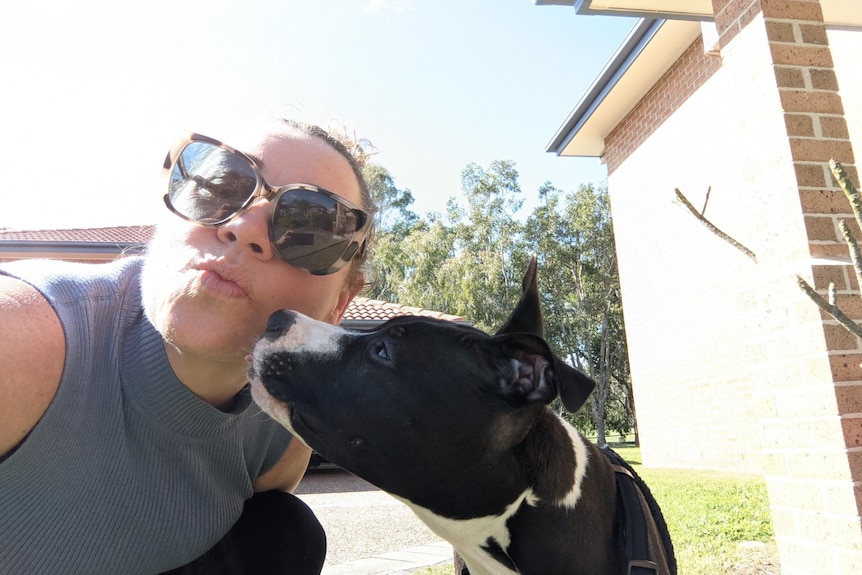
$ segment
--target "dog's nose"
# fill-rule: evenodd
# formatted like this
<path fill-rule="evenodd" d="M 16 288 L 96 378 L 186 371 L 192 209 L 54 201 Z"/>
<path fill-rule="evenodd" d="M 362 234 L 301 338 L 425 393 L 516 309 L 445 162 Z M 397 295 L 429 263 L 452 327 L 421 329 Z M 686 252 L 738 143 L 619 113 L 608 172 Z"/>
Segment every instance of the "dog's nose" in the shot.
<path fill-rule="evenodd" d="M 296 316 L 294 312 L 284 310 L 280 310 L 273 313 L 269 318 L 264 336 L 270 339 L 275 339 L 285 332 L 289 330 L 296 320 Z"/>

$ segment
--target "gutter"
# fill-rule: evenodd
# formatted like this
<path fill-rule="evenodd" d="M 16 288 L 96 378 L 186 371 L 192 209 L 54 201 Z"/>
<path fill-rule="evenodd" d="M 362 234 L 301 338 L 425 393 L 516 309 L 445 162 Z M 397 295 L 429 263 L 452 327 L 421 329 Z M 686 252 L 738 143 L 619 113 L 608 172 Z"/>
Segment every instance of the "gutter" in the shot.
<path fill-rule="evenodd" d="M 147 244 L 132 242 L 83 242 L 49 241 L 11 240 L 0 240 L 0 255 L 9 254 L 51 253 L 62 254 L 79 254 L 114 255 L 125 252 L 142 253 Z"/>

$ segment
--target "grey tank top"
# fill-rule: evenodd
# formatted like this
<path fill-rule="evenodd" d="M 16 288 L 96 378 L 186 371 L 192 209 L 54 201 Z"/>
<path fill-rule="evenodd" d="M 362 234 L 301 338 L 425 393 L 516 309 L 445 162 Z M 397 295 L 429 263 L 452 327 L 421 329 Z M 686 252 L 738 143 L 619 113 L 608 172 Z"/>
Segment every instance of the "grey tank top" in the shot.
<path fill-rule="evenodd" d="M 40 261 L 17 262 L 0 267 L 0 272 L 27 281 L 43 294 L 57 311 L 66 336 L 66 361 L 58 391 L 49 408 L 25 440 L 0 462 L 0 575 L 77 574 L 153 574 L 188 563 L 216 543 L 239 517 L 244 501 L 252 495 L 252 482 L 276 463 L 288 445 L 291 435 L 252 403 L 248 386 L 239 394 L 233 412 L 220 412 L 194 395 L 172 374 L 160 335 L 142 313 L 140 289 L 141 259 L 129 258 L 109 264 L 76 264 Z"/>

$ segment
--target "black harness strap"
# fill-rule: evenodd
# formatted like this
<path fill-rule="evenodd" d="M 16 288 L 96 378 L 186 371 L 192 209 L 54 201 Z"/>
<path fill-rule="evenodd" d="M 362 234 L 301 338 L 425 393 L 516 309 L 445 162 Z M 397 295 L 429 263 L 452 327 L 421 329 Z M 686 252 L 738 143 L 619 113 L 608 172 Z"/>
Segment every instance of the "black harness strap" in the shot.
<path fill-rule="evenodd" d="M 625 555 L 628 560 L 627 575 L 658 575 L 659 571 L 657 565 L 650 556 L 648 531 L 646 518 L 639 494 L 639 490 L 631 473 L 622 464 L 621 458 L 615 453 L 609 449 L 602 449 L 603 453 L 607 456 L 615 473 L 618 497 L 622 510 L 623 517 L 622 536 L 625 549 Z"/>

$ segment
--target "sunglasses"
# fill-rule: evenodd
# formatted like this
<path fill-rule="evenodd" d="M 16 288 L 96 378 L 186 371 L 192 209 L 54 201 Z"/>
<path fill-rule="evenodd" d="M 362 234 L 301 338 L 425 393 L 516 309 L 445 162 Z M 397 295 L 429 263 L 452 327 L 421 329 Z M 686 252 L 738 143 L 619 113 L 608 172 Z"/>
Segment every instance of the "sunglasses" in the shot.
<path fill-rule="evenodd" d="M 272 247 L 278 257 L 292 266 L 316 275 L 327 275 L 338 271 L 364 250 L 364 243 L 371 224 L 370 213 L 335 194 L 311 184 L 293 184 L 274 188 L 265 181 L 258 163 L 251 157 L 214 139 L 197 134 L 190 134 L 169 151 L 163 167 L 168 176 L 168 193 L 163 197 L 167 207 L 183 219 L 203 226 L 216 227 L 226 223 L 243 212 L 258 198 L 266 198 L 270 203 L 269 237 Z"/>

